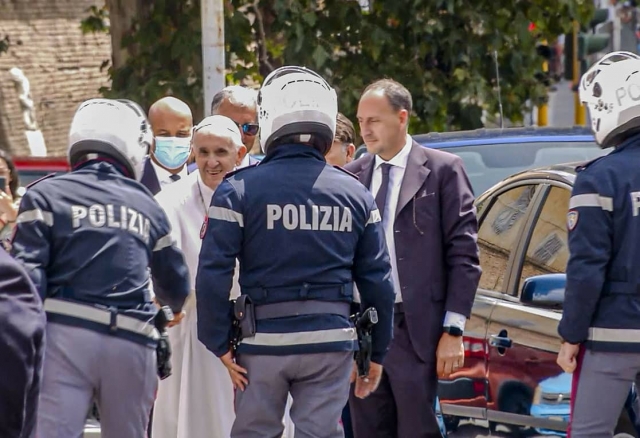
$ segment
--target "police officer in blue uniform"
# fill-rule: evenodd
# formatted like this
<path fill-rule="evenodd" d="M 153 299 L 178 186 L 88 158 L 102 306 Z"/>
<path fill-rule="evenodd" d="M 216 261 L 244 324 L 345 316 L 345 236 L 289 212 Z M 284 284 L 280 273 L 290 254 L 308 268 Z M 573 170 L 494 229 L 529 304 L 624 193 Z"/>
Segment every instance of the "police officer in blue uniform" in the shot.
<path fill-rule="evenodd" d="M 236 389 L 236 419 L 230 435 L 234 438 L 281 436 L 283 429 L 282 420 L 289 392 L 293 399 L 290 415 L 295 427 L 296 437 L 342 437 L 341 412 L 348 398 L 356 334 L 349 318 L 355 282 L 361 295 L 362 308 L 375 307 L 380 321 L 374 326 L 371 371 L 356 380 L 356 395 L 365 397 L 377 387 L 382 369 L 381 365 L 391 339 L 394 295 L 386 246 L 379 213 L 372 195 L 350 174 L 326 164 L 324 156 L 331 146 L 336 127 L 337 101 L 335 91 L 316 73 L 300 67 L 281 67 L 266 77 L 259 94 L 260 142 L 266 157 L 259 165 L 238 170 L 221 183 L 212 199 L 201 252 L 196 283 L 198 338 L 227 366 Z M 232 314 L 229 310 L 229 294 L 237 257 L 240 263 L 239 281 L 242 295 L 236 300 L 235 314 L 240 320 L 242 335 L 234 362 L 230 344 L 232 333 Z"/>
<path fill-rule="evenodd" d="M 2 364 L 0 368 L 0 438 L 29 438 L 33 436 L 36 424 L 36 415 L 40 390 L 42 361 L 44 350 L 45 315 L 42 306 L 42 302 L 34 286 L 23 267 L 8 254 L 4 249 L 0 248 L 0 331 L 0 347 Z"/>
<path fill-rule="evenodd" d="M 570 256 L 567 269 L 567 281 L 562 319 L 559 325 L 559 333 L 563 340 L 557 363 L 567 372 L 573 373 L 571 430 L 569 435 L 574 438 L 592 437 L 602 438 L 611 437 L 632 384 L 640 375 L 640 73 L 640 56 L 625 52 L 615 52 L 607 55 L 594 65 L 581 79 L 579 91 L 582 102 L 588 106 L 596 141 L 603 148 L 615 147 L 611 153 L 580 168 L 575 181 L 567 216 Z"/>
<path fill-rule="evenodd" d="M 173 244 L 167 217 L 148 191 L 139 182 L 143 161 L 153 136 L 142 109 L 131 101 L 92 99 L 80 104 L 71 124 L 68 155 L 72 172 L 42 180 L 29 187 L 21 202 L 12 249 L 13 255 L 23 262 L 42 299 L 47 317 L 45 358 L 37 428 L 38 438 L 82 437 L 86 417 L 94 398 L 99 406 L 102 438 L 139 438 L 144 437 L 157 386 L 156 351 L 159 335 L 152 322 L 157 311 L 150 292 L 150 275 L 157 300 L 179 314 L 189 291 L 189 276 L 183 255 Z"/>

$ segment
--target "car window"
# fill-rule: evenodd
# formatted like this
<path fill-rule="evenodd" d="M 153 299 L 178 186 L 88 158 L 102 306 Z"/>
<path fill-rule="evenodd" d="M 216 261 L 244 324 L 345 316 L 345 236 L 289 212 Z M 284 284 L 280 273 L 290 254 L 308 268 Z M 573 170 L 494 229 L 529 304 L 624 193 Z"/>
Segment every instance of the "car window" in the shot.
<path fill-rule="evenodd" d="M 445 147 L 443 150 L 459 156 L 462 160 L 473 189 L 475 195 L 478 196 L 502 180 L 516 173 L 529 169 L 573 162 L 587 161 L 606 154 L 609 150 L 602 150 L 594 141 L 584 142 L 559 142 L 547 141 L 545 142 L 530 142 L 503 144 L 483 144 L 468 146 Z M 438 148 L 446 145 L 433 144 L 428 147 Z"/>
<path fill-rule="evenodd" d="M 482 271 L 479 287 L 483 289 L 502 292 L 508 263 L 511 253 L 515 248 L 521 235 L 527 211 L 536 189 L 537 185 L 524 185 L 509 190 L 499 195 L 492 203 L 483 220 L 478 232 L 478 243 L 480 254 L 480 263 Z"/>
<path fill-rule="evenodd" d="M 565 272 L 569 255 L 566 225 L 566 218 L 570 196 L 570 189 L 552 186 L 549 192 L 535 224 L 526 250 L 526 254 L 517 289 L 519 292 L 525 279 L 531 276 Z"/>

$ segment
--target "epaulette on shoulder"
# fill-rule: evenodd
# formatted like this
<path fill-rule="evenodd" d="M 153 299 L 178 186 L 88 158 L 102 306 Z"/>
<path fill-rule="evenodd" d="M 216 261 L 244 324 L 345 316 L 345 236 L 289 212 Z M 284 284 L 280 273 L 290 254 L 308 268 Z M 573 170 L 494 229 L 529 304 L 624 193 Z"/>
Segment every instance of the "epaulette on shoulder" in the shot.
<path fill-rule="evenodd" d="M 54 177 L 58 174 L 54 173 L 52 173 L 47 175 L 32 182 L 26 186 L 25 185 L 25 189 L 28 189 L 43 181 L 44 180 Z"/>
<path fill-rule="evenodd" d="M 254 167 L 258 166 L 259 163 L 255 163 L 250 165 L 239 168 L 236 169 L 226 174 L 225 179 L 229 178 L 235 175 L 248 169 L 254 168 Z"/>
<path fill-rule="evenodd" d="M 356 179 L 357 180 L 359 180 L 358 176 L 345 169 L 342 167 L 335 165 L 332 167 Z"/>
<path fill-rule="evenodd" d="M 596 158 L 585 163 L 576 167 L 576 172 L 581 172 L 585 170 L 592 165 L 597 162 L 601 160 L 607 156 L 605 155 Z"/>

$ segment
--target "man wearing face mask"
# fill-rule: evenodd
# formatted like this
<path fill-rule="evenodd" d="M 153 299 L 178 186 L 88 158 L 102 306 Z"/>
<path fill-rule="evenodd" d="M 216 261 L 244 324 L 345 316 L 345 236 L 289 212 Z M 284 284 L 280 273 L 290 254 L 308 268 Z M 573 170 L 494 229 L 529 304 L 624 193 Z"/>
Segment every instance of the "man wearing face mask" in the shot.
<path fill-rule="evenodd" d="M 154 146 L 150 149 L 149 158 L 145 163 L 141 182 L 155 195 L 167 185 L 186 177 L 187 173 L 186 163 L 190 154 L 191 131 L 193 124 L 192 114 L 188 105 L 175 97 L 164 97 L 156 102 L 150 107 L 148 116 L 154 135 Z"/>

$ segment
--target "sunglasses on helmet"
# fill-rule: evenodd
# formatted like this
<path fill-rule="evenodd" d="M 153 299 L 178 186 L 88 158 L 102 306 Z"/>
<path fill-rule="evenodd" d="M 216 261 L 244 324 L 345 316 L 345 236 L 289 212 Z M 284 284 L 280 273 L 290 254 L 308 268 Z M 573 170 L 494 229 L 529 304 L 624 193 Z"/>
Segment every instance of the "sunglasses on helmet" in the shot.
<path fill-rule="evenodd" d="M 240 124 L 236 123 L 243 133 L 250 136 L 254 136 L 258 133 L 259 129 L 259 125 L 257 124 L 250 123 Z"/>

